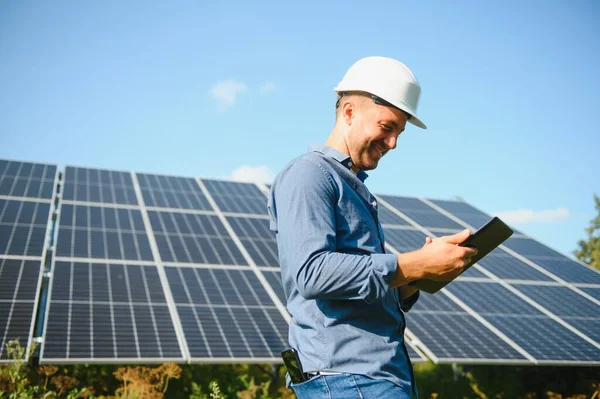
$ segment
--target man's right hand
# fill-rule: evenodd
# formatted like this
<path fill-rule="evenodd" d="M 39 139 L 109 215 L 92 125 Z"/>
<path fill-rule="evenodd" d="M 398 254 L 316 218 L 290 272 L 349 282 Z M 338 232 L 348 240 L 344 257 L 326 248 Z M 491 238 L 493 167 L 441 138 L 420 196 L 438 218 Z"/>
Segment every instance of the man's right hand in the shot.
<path fill-rule="evenodd" d="M 430 243 L 419 249 L 422 262 L 422 278 L 433 280 L 446 281 L 456 278 L 470 262 L 472 257 L 478 252 L 475 248 L 457 246 L 470 236 L 470 231 L 467 229 L 453 235 L 445 236 L 433 239 Z"/>
<path fill-rule="evenodd" d="M 392 286 L 400 286 L 412 281 L 423 279 L 427 279 L 439 281 L 449 281 L 457 277 L 470 262 L 470 258 L 476 254 L 477 250 L 473 248 L 457 246 L 470 236 L 470 230 L 467 229 L 453 235 L 439 237 L 432 239 L 426 239 L 426 243 L 422 248 L 411 252 L 398 254 L 398 270 L 392 282 Z"/>

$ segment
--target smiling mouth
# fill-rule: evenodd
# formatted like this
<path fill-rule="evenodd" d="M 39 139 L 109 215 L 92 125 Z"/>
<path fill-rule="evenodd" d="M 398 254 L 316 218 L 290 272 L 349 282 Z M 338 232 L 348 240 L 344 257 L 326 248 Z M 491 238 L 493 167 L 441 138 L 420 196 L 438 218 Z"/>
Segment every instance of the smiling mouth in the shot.
<path fill-rule="evenodd" d="M 380 158 L 384 156 L 387 152 L 388 151 L 377 147 L 376 146 L 375 151 L 378 155 L 379 153 L 379 156 Z"/>

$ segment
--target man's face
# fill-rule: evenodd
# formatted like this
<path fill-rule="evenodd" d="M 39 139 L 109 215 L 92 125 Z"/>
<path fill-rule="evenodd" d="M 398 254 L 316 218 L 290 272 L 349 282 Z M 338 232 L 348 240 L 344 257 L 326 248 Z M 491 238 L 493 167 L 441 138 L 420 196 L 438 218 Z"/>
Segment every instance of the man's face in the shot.
<path fill-rule="evenodd" d="M 399 110 L 391 107 L 383 106 L 376 104 L 369 98 L 363 98 L 362 101 L 358 101 L 353 112 L 352 123 L 348 131 L 346 138 L 346 144 L 350 154 L 353 164 L 353 169 L 371 170 L 376 168 L 380 159 L 389 151 L 396 147 L 398 136 L 404 131 L 407 120 L 406 114 Z"/>

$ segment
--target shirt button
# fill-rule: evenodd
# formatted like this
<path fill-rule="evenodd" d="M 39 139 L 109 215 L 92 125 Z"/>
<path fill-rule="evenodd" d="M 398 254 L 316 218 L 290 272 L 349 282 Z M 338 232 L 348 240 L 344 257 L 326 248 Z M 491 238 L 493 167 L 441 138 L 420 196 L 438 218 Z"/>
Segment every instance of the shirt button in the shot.
<path fill-rule="evenodd" d="M 348 163 L 348 167 L 352 167 L 352 163 L 350 160 Z"/>
<path fill-rule="evenodd" d="M 375 201 L 373 201 L 372 204 L 373 207 L 377 207 L 377 202 Z"/>

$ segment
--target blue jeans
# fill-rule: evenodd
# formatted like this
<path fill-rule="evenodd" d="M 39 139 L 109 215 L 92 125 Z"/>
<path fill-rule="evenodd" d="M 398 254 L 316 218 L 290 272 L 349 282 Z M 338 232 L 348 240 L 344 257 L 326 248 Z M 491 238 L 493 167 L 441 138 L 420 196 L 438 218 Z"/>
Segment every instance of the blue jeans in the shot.
<path fill-rule="evenodd" d="M 376 380 L 361 375 L 351 374 L 339 374 L 335 375 L 321 375 L 315 376 L 307 381 L 291 385 L 298 399 L 406 399 L 411 399 L 411 394 L 402 388 L 387 380 Z"/>

